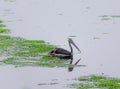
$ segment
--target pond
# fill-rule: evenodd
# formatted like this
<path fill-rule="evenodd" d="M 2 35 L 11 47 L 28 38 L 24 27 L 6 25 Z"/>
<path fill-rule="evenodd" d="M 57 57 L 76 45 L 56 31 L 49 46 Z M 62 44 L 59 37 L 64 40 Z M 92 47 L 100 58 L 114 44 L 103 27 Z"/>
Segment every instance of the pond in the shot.
<path fill-rule="evenodd" d="M 48 43 L 55 46 L 68 49 L 69 51 L 68 38 L 72 38 L 79 47 L 81 51 L 81 55 L 75 48 L 74 51 L 74 58 L 73 62 L 75 63 L 81 57 L 81 61 L 77 64 L 86 66 L 79 66 L 75 67 L 73 71 L 69 72 L 67 67 L 48 67 L 28 65 L 28 66 L 20 66 L 5 64 L 7 65 L 1 64 L 0 67 L 0 78 L 1 88 L 4 89 L 54 89 L 71 89 L 68 85 L 74 83 L 79 82 L 74 79 L 76 78 L 93 74 L 103 74 L 108 76 L 120 78 L 120 71 L 118 70 L 120 66 L 120 57 L 119 53 L 120 53 L 119 47 L 120 43 L 119 34 L 120 24 L 119 26 L 120 20 L 120 10 L 119 0 L 113 1 L 115 0 L 105 0 L 107 1 L 102 0 L 98 1 L 92 0 L 93 1 L 87 0 L 57 0 L 59 1 L 53 0 L 0 0 L 0 18 L 11 32 L 9 36 L 16 37 L 20 37 L 29 40 L 43 40 Z M 4 59 L 2 56 L 0 60 Z"/>

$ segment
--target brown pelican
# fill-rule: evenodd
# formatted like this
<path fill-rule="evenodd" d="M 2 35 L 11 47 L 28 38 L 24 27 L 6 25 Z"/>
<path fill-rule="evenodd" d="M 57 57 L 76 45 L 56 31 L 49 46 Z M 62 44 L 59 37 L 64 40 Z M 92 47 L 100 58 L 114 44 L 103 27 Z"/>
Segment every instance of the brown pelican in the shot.
<path fill-rule="evenodd" d="M 80 49 L 79 49 L 73 41 L 73 40 L 69 38 L 68 41 L 70 48 L 71 51 L 66 50 L 62 48 L 56 48 L 50 51 L 49 54 L 49 55 L 61 58 L 67 59 L 71 59 L 70 64 L 72 64 L 73 58 L 73 50 L 72 45 L 75 46 L 76 49 L 81 53 Z"/>

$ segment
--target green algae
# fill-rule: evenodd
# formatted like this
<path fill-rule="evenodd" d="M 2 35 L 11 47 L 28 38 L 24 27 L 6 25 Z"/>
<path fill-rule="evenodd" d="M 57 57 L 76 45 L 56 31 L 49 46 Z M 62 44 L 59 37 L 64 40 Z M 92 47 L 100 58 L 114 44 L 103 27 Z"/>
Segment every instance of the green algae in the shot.
<path fill-rule="evenodd" d="M 120 15 L 105 15 L 101 16 L 98 17 L 101 17 L 101 20 L 108 20 L 115 19 L 119 19 L 120 17 Z"/>
<path fill-rule="evenodd" d="M 4 22 L 0 20 L 0 34 L 3 33 L 8 33 L 11 32 L 7 29 L 5 24 L 2 23 Z"/>
<path fill-rule="evenodd" d="M 101 75 L 89 75 L 91 76 L 87 76 L 81 77 L 77 79 L 80 83 L 75 84 L 71 84 L 71 86 L 76 88 L 77 89 L 120 89 L 120 79 L 118 78 L 114 78 Z"/>
<path fill-rule="evenodd" d="M 52 44 L 46 42 L 42 40 L 29 40 L 19 37 L 13 37 L 8 34 L 9 32 L 10 34 L 10 32 L 4 24 L 3 21 L 0 21 L 0 24 L 3 24 L 1 25 L 0 26 L 0 55 L 1 59 L 2 57 L 6 57 L 4 59 L 0 60 L 0 63 L 5 64 L 11 64 L 17 66 L 38 66 L 53 67 L 57 67 L 55 66 L 61 67 L 66 66 L 66 64 L 65 60 L 62 60 L 58 58 L 49 56 L 48 53 L 48 52 L 56 47 L 57 46 L 51 45 Z M 2 35 L 5 33 L 6 33 L 6 35 Z"/>

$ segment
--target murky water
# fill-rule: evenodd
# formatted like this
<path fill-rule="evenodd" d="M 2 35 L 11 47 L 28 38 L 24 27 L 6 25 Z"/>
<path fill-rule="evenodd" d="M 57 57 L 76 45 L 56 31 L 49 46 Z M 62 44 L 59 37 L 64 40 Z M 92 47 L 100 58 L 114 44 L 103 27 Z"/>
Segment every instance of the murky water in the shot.
<path fill-rule="evenodd" d="M 119 62 L 120 57 L 119 53 L 120 53 L 119 47 L 120 43 L 119 34 L 120 30 L 120 9 L 119 0 L 105 0 L 107 1 L 102 0 L 98 1 L 94 0 L 90 1 L 91 0 L 58 0 L 60 1 L 52 0 L 0 0 L 0 17 L 11 31 L 11 36 L 19 36 L 28 39 L 41 39 L 69 50 L 69 47 L 67 42 L 67 38 L 71 36 L 76 36 L 72 38 L 80 48 L 82 52 L 81 54 L 77 54 L 77 52 L 75 49 L 75 56 L 74 61 L 79 58 L 83 58 L 79 64 L 84 64 L 88 66 L 84 67 L 76 67 L 73 72 L 68 72 L 67 68 L 54 68 L 32 67 L 19 67 L 17 68 L 13 66 L 6 66 L 0 65 L 0 83 L 2 89 L 54 89 L 70 89 L 67 84 L 76 82 L 74 78 L 86 75 L 93 74 L 103 74 L 115 77 L 120 77 L 120 72 L 118 68 L 120 67 L 120 60 Z"/>

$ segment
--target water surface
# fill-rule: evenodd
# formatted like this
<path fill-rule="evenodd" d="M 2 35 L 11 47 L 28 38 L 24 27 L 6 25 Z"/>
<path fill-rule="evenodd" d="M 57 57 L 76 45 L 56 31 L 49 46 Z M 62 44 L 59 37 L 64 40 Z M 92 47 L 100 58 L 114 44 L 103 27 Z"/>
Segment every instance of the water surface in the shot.
<path fill-rule="evenodd" d="M 87 0 L 60 0 L 58 1 L 52 0 L 2 0 L 0 2 L 0 17 L 11 31 L 11 36 L 22 37 L 28 39 L 37 39 L 44 40 L 60 47 L 65 48 L 69 50 L 68 41 L 67 43 L 67 38 L 71 36 L 75 42 L 80 48 L 82 52 L 81 54 L 78 54 L 77 50 L 74 51 L 75 55 L 74 62 L 79 58 L 83 58 L 82 59 L 79 64 L 85 64 L 87 67 L 76 67 L 73 72 L 68 72 L 66 68 L 60 68 L 26 67 L 20 67 L 16 68 L 13 66 L 6 66 L 0 65 L 1 76 L 0 81 L 2 89 L 43 89 L 70 89 L 67 84 L 75 82 L 73 79 L 77 77 L 83 76 L 91 74 L 103 74 L 115 77 L 120 77 L 120 72 L 118 69 L 120 66 L 120 60 L 119 62 L 120 57 L 119 53 L 120 53 L 119 47 L 120 43 L 119 35 L 120 31 L 120 13 L 119 8 L 120 10 L 119 0 L 105 0 L 107 1 L 102 0 L 98 1 L 94 0 L 91 1 Z"/>

